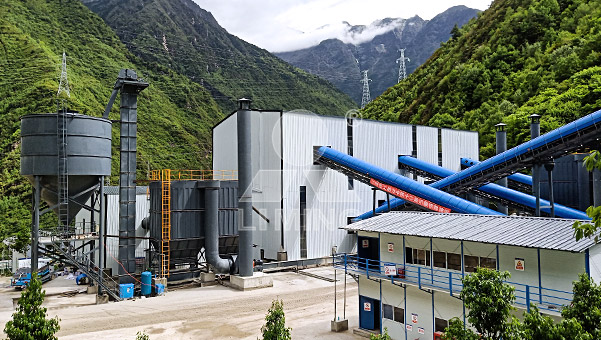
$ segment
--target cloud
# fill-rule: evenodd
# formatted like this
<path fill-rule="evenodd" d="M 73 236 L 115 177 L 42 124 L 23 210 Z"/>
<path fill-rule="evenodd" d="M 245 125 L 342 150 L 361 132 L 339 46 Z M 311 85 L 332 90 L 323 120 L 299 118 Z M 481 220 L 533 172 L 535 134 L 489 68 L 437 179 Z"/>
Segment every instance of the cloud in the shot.
<path fill-rule="evenodd" d="M 392 29 L 388 27 L 370 27 L 360 34 L 352 34 L 348 32 L 348 26 L 342 23 L 346 21 L 358 25 L 366 25 L 380 19 L 389 17 L 398 18 L 408 18 L 418 15 L 424 19 L 430 19 L 450 7 L 457 5 L 462 5 L 483 10 L 489 6 L 492 0 L 424 0 L 418 1 L 370 0 L 368 6 L 366 0 L 198 0 L 194 0 L 200 7 L 213 13 L 220 25 L 233 34 L 244 40 L 273 52 L 290 51 L 315 46 L 325 39 L 336 38 L 348 43 L 361 43 Z"/>

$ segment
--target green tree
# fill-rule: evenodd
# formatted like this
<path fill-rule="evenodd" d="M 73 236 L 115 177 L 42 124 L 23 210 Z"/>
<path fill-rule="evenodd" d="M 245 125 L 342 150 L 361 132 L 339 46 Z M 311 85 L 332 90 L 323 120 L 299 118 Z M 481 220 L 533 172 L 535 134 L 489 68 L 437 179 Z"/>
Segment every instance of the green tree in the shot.
<path fill-rule="evenodd" d="M 466 328 L 462 321 L 456 317 L 449 320 L 449 325 L 446 329 L 442 337 L 443 340 L 455 340 L 459 339 L 464 340 L 478 340 L 479 336 L 470 329 Z"/>
<path fill-rule="evenodd" d="M 265 318 L 266 323 L 261 329 L 264 340 L 291 340 L 291 328 L 285 326 L 285 317 L 283 307 L 283 301 L 279 300 L 274 300 Z"/>
<path fill-rule="evenodd" d="M 588 223 L 580 221 L 576 221 L 573 225 L 575 239 L 579 240 L 585 237 L 594 239 L 597 244 L 599 241 L 599 237 L 598 232 L 601 227 L 601 206 L 597 207 L 592 206 L 587 209 L 586 213 L 592 219 L 592 223 Z M 601 170 L 601 152 L 597 150 L 593 150 L 590 155 L 584 158 L 584 164 L 588 171 Z"/>
<path fill-rule="evenodd" d="M 370 340 L 391 340 L 391 338 L 386 327 L 384 329 L 384 333 L 382 334 L 371 334 L 370 336 Z"/>
<path fill-rule="evenodd" d="M 45 295 L 45 291 L 42 291 L 42 284 L 35 272 L 30 282 L 22 293 L 18 303 L 17 310 L 12 316 L 12 320 L 7 322 L 3 331 L 8 335 L 8 340 L 54 340 L 59 339 L 54 335 L 60 328 L 58 318 L 46 319 L 47 308 L 41 306 L 44 300 Z"/>
<path fill-rule="evenodd" d="M 562 317 L 565 319 L 574 319 L 582 326 L 582 330 L 590 335 L 595 339 L 601 339 L 601 287 L 597 284 L 586 274 L 581 274 L 578 281 L 574 281 L 573 290 L 574 296 L 571 304 L 562 310 Z"/>

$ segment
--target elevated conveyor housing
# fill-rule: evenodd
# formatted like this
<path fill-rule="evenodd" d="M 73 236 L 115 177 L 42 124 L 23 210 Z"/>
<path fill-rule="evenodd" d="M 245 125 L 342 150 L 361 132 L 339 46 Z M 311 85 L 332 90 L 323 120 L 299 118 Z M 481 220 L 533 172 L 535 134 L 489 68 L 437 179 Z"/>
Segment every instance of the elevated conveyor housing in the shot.
<path fill-rule="evenodd" d="M 532 187 L 532 177 L 521 173 L 515 173 L 508 176 L 510 182 L 509 186 L 513 188 L 519 188 L 524 190 L 531 191 Z M 467 168 L 480 163 L 479 161 L 473 160 L 469 158 L 461 158 L 461 163 L 462 168 Z"/>
<path fill-rule="evenodd" d="M 435 188 L 443 189 L 447 191 L 461 193 L 508 176 L 537 162 L 542 163 L 551 158 L 557 158 L 569 153 L 574 152 L 586 145 L 597 141 L 601 128 L 601 110 L 600 110 L 515 147 L 455 174 L 431 184 Z M 390 201 L 390 209 L 394 209 L 406 203 L 404 201 L 395 199 Z M 353 219 L 356 221 L 368 218 L 373 216 L 373 212 L 369 211 Z M 375 210 L 376 214 L 388 211 L 389 207 L 386 203 Z"/>
<path fill-rule="evenodd" d="M 476 192 L 485 197 L 499 198 L 514 206 L 529 208 L 532 212 L 536 207 L 536 197 L 492 183 L 489 183 L 477 188 Z M 447 177 L 456 173 L 452 170 L 428 163 L 409 156 L 399 156 L 399 167 L 416 173 L 420 176 L 436 180 Z M 590 220 L 586 213 L 581 211 L 555 203 L 555 213 L 557 217 L 575 219 Z M 540 199 L 541 211 L 550 214 L 550 202 L 546 200 Z"/>
<path fill-rule="evenodd" d="M 434 211 L 445 212 L 453 211 L 472 214 L 491 215 L 503 215 L 503 214 L 441 191 L 384 169 L 373 165 L 325 146 L 317 147 L 314 152 L 315 161 L 331 168 L 366 184 L 388 192 L 398 197 L 402 197 L 413 203 Z"/>

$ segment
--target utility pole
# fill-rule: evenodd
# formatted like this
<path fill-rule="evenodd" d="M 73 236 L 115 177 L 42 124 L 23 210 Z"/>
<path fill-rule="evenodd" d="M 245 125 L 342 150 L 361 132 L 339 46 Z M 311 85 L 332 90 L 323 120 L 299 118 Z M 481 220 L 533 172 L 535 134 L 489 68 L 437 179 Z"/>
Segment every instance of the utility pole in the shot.
<path fill-rule="evenodd" d="M 70 97 L 70 93 L 67 75 L 66 58 L 66 54 L 67 53 L 63 52 L 62 61 L 62 66 L 57 95 L 58 97 L 63 91 L 69 97 Z"/>
<path fill-rule="evenodd" d="M 368 70 L 364 70 L 366 71 L 363 71 L 363 78 L 361 81 L 363 84 L 363 90 L 361 108 L 364 108 L 371 100 L 370 95 L 369 82 L 372 80 L 368 78 Z"/>
<path fill-rule="evenodd" d="M 399 83 L 407 77 L 406 70 L 406 65 L 405 61 L 411 62 L 410 61 L 410 59 L 404 56 L 405 49 L 400 49 L 400 58 L 399 58 L 395 61 L 400 64 L 399 66 L 398 83 Z"/>

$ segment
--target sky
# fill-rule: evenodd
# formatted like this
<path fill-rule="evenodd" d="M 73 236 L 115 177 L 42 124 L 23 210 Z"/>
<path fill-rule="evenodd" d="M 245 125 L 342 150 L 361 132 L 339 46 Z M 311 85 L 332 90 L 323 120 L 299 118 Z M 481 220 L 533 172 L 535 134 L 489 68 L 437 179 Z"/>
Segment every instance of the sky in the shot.
<path fill-rule="evenodd" d="M 399 0 L 241 0 L 193 0 L 202 8 L 211 12 L 221 26 L 231 33 L 246 41 L 273 52 L 290 51 L 314 46 L 326 38 L 338 38 L 346 42 L 361 42 L 373 38 L 379 31 L 371 30 L 359 37 L 349 36 L 343 21 L 356 25 L 368 25 L 378 19 L 391 18 L 408 18 L 418 15 L 423 19 L 428 20 L 452 6 L 461 5 L 481 10 L 487 9 L 493 0 L 421 0 L 417 1 Z"/>

